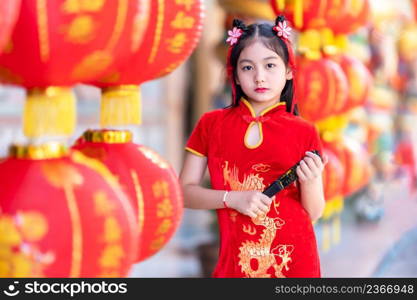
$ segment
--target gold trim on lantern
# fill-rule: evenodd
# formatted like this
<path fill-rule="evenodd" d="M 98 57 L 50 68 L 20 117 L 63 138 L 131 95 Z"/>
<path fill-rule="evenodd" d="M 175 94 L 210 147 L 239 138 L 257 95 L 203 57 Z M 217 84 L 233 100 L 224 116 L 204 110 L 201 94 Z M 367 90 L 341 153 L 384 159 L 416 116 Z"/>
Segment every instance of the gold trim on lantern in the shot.
<path fill-rule="evenodd" d="M 142 190 L 137 173 L 133 170 L 131 170 L 131 175 L 135 190 L 137 201 L 138 213 L 137 217 L 139 234 L 142 234 L 143 230 L 145 216 L 144 215 L 144 199 Z"/>
<path fill-rule="evenodd" d="M 162 34 L 163 24 L 164 26 L 164 21 L 165 7 L 164 0 L 158 0 L 157 9 L 158 9 L 157 14 L 156 29 L 155 29 L 153 45 L 152 44 L 151 52 L 149 56 L 148 63 L 153 63 L 157 53 L 157 51 L 159 47 Z"/>
<path fill-rule="evenodd" d="M 126 1 L 119 1 L 117 10 L 116 21 L 112 34 L 108 43 L 106 49 L 111 51 L 119 40 L 124 27 L 126 25 L 126 21 L 128 10 L 128 2 Z"/>
<path fill-rule="evenodd" d="M 132 141 L 133 136 L 131 132 L 127 130 L 88 130 L 84 132 L 83 137 L 87 142 L 100 143 L 107 143 L 111 144 L 118 143 L 127 143 Z"/>
<path fill-rule="evenodd" d="M 49 37 L 48 30 L 48 20 L 47 5 L 47 1 L 45 0 L 39 0 L 36 2 L 37 18 L 37 23 L 39 43 L 39 47 L 40 55 L 42 62 L 46 62 L 49 58 L 50 54 Z"/>
<path fill-rule="evenodd" d="M 67 147 L 57 142 L 50 142 L 45 144 L 37 145 L 14 145 L 10 146 L 9 151 L 9 156 L 13 158 L 24 159 L 40 160 L 47 159 L 60 158 L 65 156 L 69 153 Z"/>

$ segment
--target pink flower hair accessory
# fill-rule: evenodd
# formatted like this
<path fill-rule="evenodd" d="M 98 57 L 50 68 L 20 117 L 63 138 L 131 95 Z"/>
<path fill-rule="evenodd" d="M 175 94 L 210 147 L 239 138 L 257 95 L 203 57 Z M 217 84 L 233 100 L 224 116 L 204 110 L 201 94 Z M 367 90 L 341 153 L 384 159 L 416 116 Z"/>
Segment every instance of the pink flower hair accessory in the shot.
<path fill-rule="evenodd" d="M 273 27 L 273 30 L 277 32 L 277 36 L 285 39 L 289 39 L 289 36 L 290 38 L 292 28 L 288 26 L 286 21 L 284 19 L 283 21 L 279 21 L 276 26 Z"/>
<path fill-rule="evenodd" d="M 240 38 L 243 33 L 243 30 L 239 28 L 235 27 L 233 27 L 233 29 L 228 31 L 228 37 L 226 40 L 226 42 L 230 44 L 230 46 L 232 46 L 237 43 L 238 39 Z"/>

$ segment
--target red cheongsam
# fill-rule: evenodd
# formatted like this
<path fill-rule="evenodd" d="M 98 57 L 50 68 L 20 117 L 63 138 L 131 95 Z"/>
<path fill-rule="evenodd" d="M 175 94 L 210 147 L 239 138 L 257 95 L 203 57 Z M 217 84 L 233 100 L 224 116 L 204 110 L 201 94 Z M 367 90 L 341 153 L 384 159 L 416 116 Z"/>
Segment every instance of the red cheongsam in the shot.
<path fill-rule="evenodd" d="M 315 127 L 301 118 L 288 113 L 284 101 L 263 110 L 257 118 L 249 102 L 242 98 L 238 107 L 215 110 L 207 113 L 202 116 L 187 142 L 186 149 L 196 155 L 207 157 L 212 188 L 218 190 L 256 190 L 261 191 L 305 156 L 305 151 L 316 150 L 322 153 L 321 143 Z M 278 193 L 267 215 L 253 218 L 244 215 L 230 208 L 217 209 L 220 233 L 220 243 L 219 258 L 212 277 L 320 277 L 320 264 L 317 245 L 311 219 L 301 204 L 299 191 L 295 183 Z M 261 137 L 257 145 L 248 145 L 245 140 L 251 126 L 257 126 Z"/>

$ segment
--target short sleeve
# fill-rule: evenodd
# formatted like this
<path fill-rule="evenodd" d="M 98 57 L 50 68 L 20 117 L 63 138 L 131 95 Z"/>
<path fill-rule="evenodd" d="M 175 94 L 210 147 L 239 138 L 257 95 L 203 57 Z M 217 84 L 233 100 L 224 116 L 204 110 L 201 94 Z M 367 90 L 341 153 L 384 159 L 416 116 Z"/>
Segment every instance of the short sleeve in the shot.
<path fill-rule="evenodd" d="M 323 154 L 323 147 L 322 142 L 317 129 L 314 125 L 311 125 L 311 133 L 309 138 L 309 142 L 307 146 L 308 147 L 308 151 L 312 151 L 315 150 L 319 151 L 321 157 Z"/>
<path fill-rule="evenodd" d="M 185 149 L 190 152 L 199 156 L 207 157 L 208 151 L 209 130 L 210 124 L 209 118 L 206 112 L 200 119 L 191 134 L 186 144 Z"/>

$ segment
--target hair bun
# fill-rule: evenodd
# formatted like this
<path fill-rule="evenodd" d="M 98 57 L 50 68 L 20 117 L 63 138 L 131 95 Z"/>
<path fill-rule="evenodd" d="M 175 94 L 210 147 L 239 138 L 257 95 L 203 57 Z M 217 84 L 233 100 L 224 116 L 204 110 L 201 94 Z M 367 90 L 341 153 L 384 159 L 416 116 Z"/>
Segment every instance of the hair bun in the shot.
<path fill-rule="evenodd" d="M 284 15 L 280 15 L 276 18 L 275 23 L 275 25 L 278 25 L 279 22 L 283 22 L 287 20 L 286 19 Z"/>
<path fill-rule="evenodd" d="M 239 19 L 234 19 L 233 22 L 233 27 L 236 27 L 243 30 L 243 31 L 247 30 L 247 28 L 243 21 Z"/>

